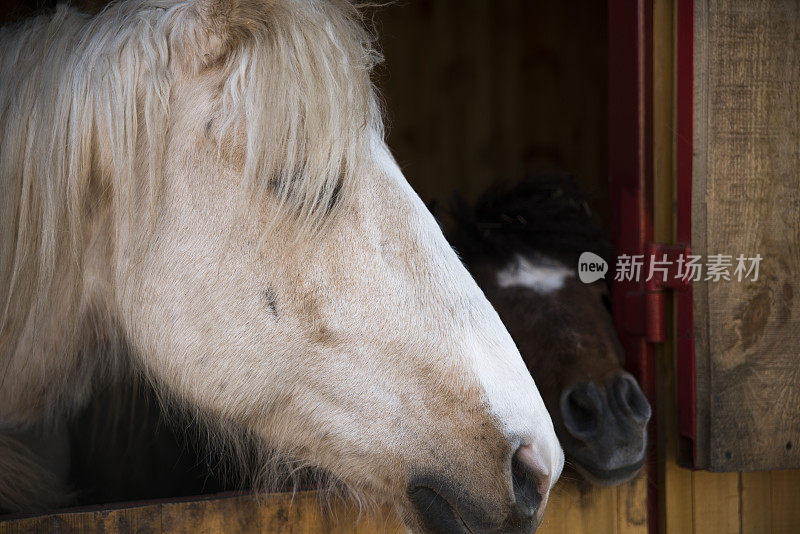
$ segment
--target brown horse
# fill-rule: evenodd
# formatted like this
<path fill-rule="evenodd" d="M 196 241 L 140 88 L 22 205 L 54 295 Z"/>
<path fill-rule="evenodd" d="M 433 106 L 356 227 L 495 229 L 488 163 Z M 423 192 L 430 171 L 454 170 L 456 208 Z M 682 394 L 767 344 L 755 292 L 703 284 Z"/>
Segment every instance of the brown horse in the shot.
<path fill-rule="evenodd" d="M 511 333 L 539 387 L 565 452 L 579 472 L 592 482 L 604 485 L 619 484 L 634 477 L 643 465 L 646 446 L 646 426 L 651 414 L 651 408 L 634 378 L 623 369 L 624 356 L 610 317 L 610 306 L 605 280 L 584 284 L 576 277 L 578 257 L 583 251 L 592 251 L 608 259 L 611 252 L 599 226 L 593 221 L 585 200 L 571 178 L 554 174 L 534 176 L 511 189 L 490 191 L 481 198 L 472 210 L 460 204 L 455 211 L 456 225 L 451 241 Z"/>

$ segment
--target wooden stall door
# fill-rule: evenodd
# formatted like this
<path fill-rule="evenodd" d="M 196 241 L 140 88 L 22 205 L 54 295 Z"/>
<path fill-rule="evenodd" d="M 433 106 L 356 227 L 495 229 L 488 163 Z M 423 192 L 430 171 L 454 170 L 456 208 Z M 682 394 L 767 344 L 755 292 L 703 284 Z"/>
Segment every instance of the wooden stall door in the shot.
<path fill-rule="evenodd" d="M 735 267 L 737 256 L 762 257 L 757 280 L 703 281 L 694 284 L 696 349 L 698 465 L 717 471 L 732 471 L 800 468 L 800 3 L 790 0 L 695 0 L 695 83 L 692 246 L 696 254 L 732 256 Z"/>
<path fill-rule="evenodd" d="M 680 212 L 676 220 L 675 207 L 690 201 L 693 253 L 745 254 L 750 251 L 727 248 L 766 243 L 776 259 L 786 252 L 774 249 L 775 240 L 795 239 L 774 225 L 774 218 L 755 208 L 770 198 L 774 214 L 797 230 L 797 211 L 796 192 L 781 199 L 774 186 L 786 193 L 788 176 L 772 176 L 777 166 L 797 164 L 797 157 L 782 150 L 772 153 L 760 143 L 787 140 L 798 127 L 785 124 L 797 119 L 797 70 L 792 71 L 786 61 L 797 49 L 774 55 L 774 42 L 782 33 L 784 46 L 797 46 L 796 2 L 763 2 L 700 0 L 654 0 L 663 31 L 655 41 L 656 75 L 655 122 L 655 188 L 663 201 L 656 203 L 655 233 L 658 240 L 686 240 Z M 756 392 L 751 389 L 769 379 L 770 362 L 784 349 L 793 351 L 797 366 L 797 348 L 790 334 L 781 350 L 781 343 L 767 345 L 764 337 L 791 324 L 792 319 L 770 310 L 761 318 L 751 315 L 746 320 L 764 323 L 764 330 L 745 347 L 740 336 L 747 328 L 736 315 L 736 302 L 746 305 L 764 288 L 784 288 L 791 271 L 782 271 L 783 282 L 768 277 L 744 292 L 743 285 L 713 288 L 711 283 L 694 285 L 695 323 L 682 324 L 680 297 L 676 299 L 677 315 L 672 339 L 657 349 L 659 430 L 659 532 L 666 534 L 787 534 L 800 532 L 800 470 L 740 471 L 757 465 L 737 464 L 733 448 L 770 446 L 743 435 L 724 443 L 718 425 L 733 414 L 719 414 L 719 401 L 734 394 L 744 422 L 753 417 L 770 417 L 763 401 L 780 411 L 786 396 L 768 397 L 784 377 Z M 679 450 L 685 464 L 708 468 L 713 433 L 726 464 L 715 467 L 736 472 L 711 472 L 678 467 Z M 736 354 L 745 355 L 722 376 L 710 372 L 711 367 Z M 716 333 L 717 344 L 726 339 L 727 350 L 715 354 L 709 352 L 709 328 Z M 685 347 L 695 330 L 698 377 L 689 365 L 695 356 Z M 780 446 L 757 458 L 763 465 L 772 461 Z M 771 62 L 776 60 L 789 70 L 776 77 Z M 762 402 L 751 415 L 744 412 L 759 395 Z M 781 430 L 773 426 L 771 440 L 781 446 Z M 783 106 L 782 127 L 772 123 Z M 683 445 L 694 441 L 696 455 Z M 733 169 L 724 170 L 720 165 L 727 160 Z M 716 415 L 711 395 L 718 396 Z M 780 302 L 780 290 L 769 301 Z M 709 314 L 709 308 L 721 311 L 716 315 Z M 778 234 L 768 237 L 769 227 Z M 719 227 L 726 220 L 728 231 Z"/>

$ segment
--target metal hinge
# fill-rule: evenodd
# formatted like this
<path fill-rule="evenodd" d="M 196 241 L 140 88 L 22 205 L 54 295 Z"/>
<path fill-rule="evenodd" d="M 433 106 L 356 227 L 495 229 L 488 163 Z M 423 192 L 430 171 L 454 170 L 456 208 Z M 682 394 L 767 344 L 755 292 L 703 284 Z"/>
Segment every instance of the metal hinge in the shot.
<path fill-rule="evenodd" d="M 686 290 L 691 287 L 691 281 L 686 278 L 680 270 L 684 267 L 684 263 L 692 252 L 689 244 L 678 244 L 668 245 L 663 243 L 651 242 L 646 245 L 646 272 L 651 273 L 650 266 L 651 262 L 661 262 L 656 264 L 659 268 L 658 274 L 650 277 L 645 282 L 645 337 L 648 342 L 655 343 L 664 343 L 667 339 L 667 327 L 666 306 L 669 290 L 680 291 Z"/>

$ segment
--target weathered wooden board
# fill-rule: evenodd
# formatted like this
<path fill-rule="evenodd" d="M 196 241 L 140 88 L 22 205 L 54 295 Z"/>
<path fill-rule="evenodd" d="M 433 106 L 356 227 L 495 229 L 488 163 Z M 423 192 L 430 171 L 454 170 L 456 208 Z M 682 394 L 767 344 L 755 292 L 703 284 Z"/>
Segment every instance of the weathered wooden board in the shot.
<path fill-rule="evenodd" d="M 694 6 L 695 10 L 694 67 L 693 151 L 694 155 L 692 163 L 692 204 L 691 208 L 692 232 L 691 244 L 694 254 L 706 254 L 708 249 L 707 244 L 707 211 L 705 191 L 707 187 L 708 171 L 707 153 L 708 149 L 708 71 L 709 45 L 707 36 L 709 0 L 696 0 Z M 708 292 L 703 282 L 694 282 L 693 293 L 695 348 L 696 420 L 695 437 L 696 449 L 694 465 L 698 468 L 706 468 L 709 464 L 709 441 L 708 437 L 710 425 L 709 412 L 710 387 L 709 354 Z"/>
<path fill-rule="evenodd" d="M 404 531 L 396 518 L 387 514 L 376 517 L 365 515 L 359 516 L 356 510 L 340 507 L 324 512 L 315 491 L 292 494 L 277 494 L 263 495 L 257 498 L 251 495 L 221 496 L 182 501 L 132 505 L 101 510 L 72 511 L 0 522 L 0 534 L 59 533 L 115 533 L 214 534 L 257 533 L 310 534 L 314 533 L 391 534 Z"/>
<path fill-rule="evenodd" d="M 676 345 L 674 338 L 656 348 L 659 385 L 657 403 L 659 446 L 659 532 L 666 534 L 716 534 L 730 532 L 740 534 L 786 534 L 800 532 L 800 471 L 770 471 L 734 473 L 714 473 L 684 469 L 677 464 L 678 436 L 676 405 Z M 678 0 L 654 0 L 654 84 L 654 189 L 657 195 L 654 199 L 654 238 L 663 241 L 676 241 L 672 199 L 669 194 L 675 179 L 672 159 L 677 141 L 673 100 L 670 92 L 674 82 L 674 42 L 666 37 L 677 29 L 670 27 Z M 695 64 L 695 94 L 705 95 L 706 66 Z M 708 13 L 708 1 L 695 0 L 695 24 L 703 28 Z M 705 227 L 705 196 L 694 199 L 693 218 Z M 704 190 L 706 174 L 702 165 L 695 175 L 694 186 Z M 695 116 L 707 117 L 705 99 L 695 99 Z M 705 233 L 700 233 L 693 242 L 695 250 L 705 250 Z M 702 51 L 706 42 L 696 42 L 696 56 L 705 57 Z M 705 153 L 705 148 L 695 139 L 696 152 Z M 698 311 L 698 299 L 695 293 L 695 314 L 707 317 Z M 706 160 L 695 160 L 695 172 Z M 706 412 L 705 425 L 699 431 L 708 430 L 708 420 Z"/>
<path fill-rule="evenodd" d="M 713 282 L 698 284 L 694 289 L 705 301 L 704 307 L 696 309 L 698 332 L 698 362 L 708 361 L 707 374 L 698 380 L 708 388 L 697 392 L 707 430 L 708 467 L 720 471 L 799 468 L 800 460 L 800 3 L 792 0 L 713 0 L 697 2 L 696 37 L 696 71 L 706 76 L 699 88 L 695 136 L 696 159 L 694 193 L 696 204 L 704 204 L 705 218 L 695 218 L 696 253 L 762 256 L 757 282 Z"/>
<path fill-rule="evenodd" d="M 318 493 L 311 491 L 294 494 L 244 495 L 221 495 L 172 502 L 138 503 L 104 508 L 68 510 L 46 515 L 0 521 L 0 534 L 73 533 L 231 534 L 246 533 L 291 534 L 341 533 L 364 534 L 398 534 L 405 531 L 397 517 L 388 513 L 358 515 L 356 510 L 335 504 L 329 507 L 321 507 Z M 573 474 L 555 486 L 540 534 L 646 534 L 645 478 L 641 477 L 624 486 L 608 488 L 593 488 L 577 484 Z"/>

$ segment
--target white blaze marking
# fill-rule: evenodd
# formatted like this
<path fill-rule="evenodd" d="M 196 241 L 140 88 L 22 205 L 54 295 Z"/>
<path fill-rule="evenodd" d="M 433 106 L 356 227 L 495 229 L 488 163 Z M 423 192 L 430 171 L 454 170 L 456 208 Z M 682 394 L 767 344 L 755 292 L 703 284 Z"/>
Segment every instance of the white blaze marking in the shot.
<path fill-rule="evenodd" d="M 572 271 L 560 263 L 544 258 L 542 262 L 534 264 L 527 258 L 517 255 L 507 267 L 497 273 L 497 282 L 500 287 L 525 287 L 543 294 L 548 294 L 556 291 L 563 287 L 565 279 L 575 275 Z"/>

